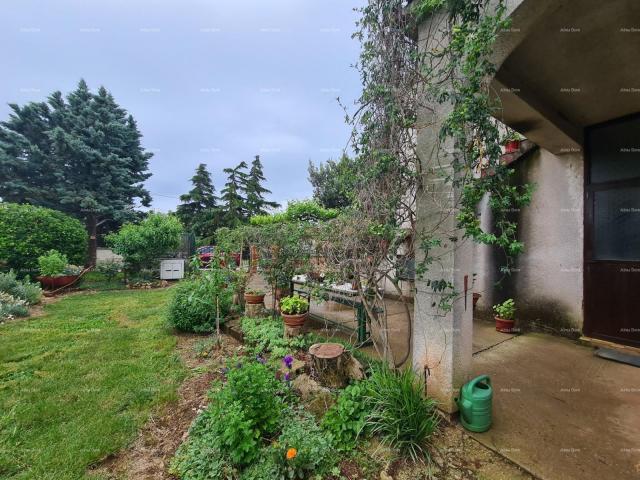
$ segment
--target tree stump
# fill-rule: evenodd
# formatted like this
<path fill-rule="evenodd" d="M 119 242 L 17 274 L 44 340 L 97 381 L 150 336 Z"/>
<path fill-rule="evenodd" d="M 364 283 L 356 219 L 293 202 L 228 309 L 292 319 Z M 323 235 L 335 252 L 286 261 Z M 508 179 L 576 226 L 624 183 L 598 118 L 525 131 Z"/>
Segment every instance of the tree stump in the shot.
<path fill-rule="evenodd" d="M 291 326 L 284 324 L 284 337 L 285 339 L 289 339 L 294 338 L 303 334 L 304 334 L 305 325 L 299 326 Z"/>
<path fill-rule="evenodd" d="M 264 303 L 256 304 L 251 304 L 245 303 L 245 316 L 252 318 L 261 318 L 265 316 L 265 308 Z"/>
<path fill-rule="evenodd" d="M 333 343 L 320 343 L 310 346 L 309 353 L 311 360 L 313 374 L 320 384 L 332 388 L 343 388 L 348 384 L 350 377 L 349 372 L 351 368 L 351 355 L 344 348 L 341 344 Z"/>

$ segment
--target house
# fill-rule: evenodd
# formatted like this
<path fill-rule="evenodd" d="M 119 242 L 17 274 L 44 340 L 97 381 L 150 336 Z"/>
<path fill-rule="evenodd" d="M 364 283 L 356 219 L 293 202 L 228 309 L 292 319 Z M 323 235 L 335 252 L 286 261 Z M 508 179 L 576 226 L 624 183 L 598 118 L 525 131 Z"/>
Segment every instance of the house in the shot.
<path fill-rule="evenodd" d="M 563 335 L 640 348 L 640 78 L 640 2 L 625 0 L 509 0 L 505 2 L 512 24 L 508 30 L 501 33 L 493 49 L 497 70 L 491 85 L 503 106 L 499 119 L 537 145 L 513 162 L 519 179 L 537 184 L 532 204 L 519 212 L 520 236 L 527 248 L 501 290 L 494 287 L 498 260 L 493 249 L 466 241 L 454 248 L 445 244 L 437 252 L 441 261 L 433 267 L 461 293 L 450 311 L 442 312 L 437 306 L 442 294 L 432 291 L 424 281 L 417 280 L 413 330 L 413 368 L 426 374 L 428 392 L 439 400 L 444 411 L 456 411 L 454 399 L 460 386 L 469 379 L 472 354 L 472 290 L 482 293 L 478 308 L 487 315 L 493 303 L 512 295 L 520 306 L 518 314 L 525 327 L 545 328 Z M 425 187 L 417 196 L 418 228 L 438 225 L 455 230 L 455 218 L 441 218 L 442 206 L 454 208 L 457 191 L 435 178 L 425 178 Z M 426 166 L 433 160 L 438 125 L 448 112 L 441 104 L 432 113 L 423 112 L 419 124 L 430 125 L 417 132 L 419 155 Z M 444 14 L 434 14 L 419 26 L 418 38 L 422 45 L 432 41 Z M 492 219 L 484 204 L 481 217 L 486 227 Z"/>

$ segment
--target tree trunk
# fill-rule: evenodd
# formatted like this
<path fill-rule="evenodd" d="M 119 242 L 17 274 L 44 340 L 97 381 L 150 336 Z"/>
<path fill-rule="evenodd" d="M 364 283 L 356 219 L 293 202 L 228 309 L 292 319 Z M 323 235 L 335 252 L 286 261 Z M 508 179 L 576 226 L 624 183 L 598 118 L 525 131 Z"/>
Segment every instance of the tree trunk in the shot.
<path fill-rule="evenodd" d="M 343 388 L 349 383 L 349 374 L 350 354 L 346 351 L 342 345 L 335 343 L 319 343 L 311 346 L 309 352 L 312 362 L 313 374 L 320 384 L 332 388 Z"/>
<path fill-rule="evenodd" d="M 88 249 L 86 267 L 92 267 L 96 265 L 97 255 L 97 219 L 95 214 L 89 214 L 86 219 L 86 227 L 89 237 Z"/>

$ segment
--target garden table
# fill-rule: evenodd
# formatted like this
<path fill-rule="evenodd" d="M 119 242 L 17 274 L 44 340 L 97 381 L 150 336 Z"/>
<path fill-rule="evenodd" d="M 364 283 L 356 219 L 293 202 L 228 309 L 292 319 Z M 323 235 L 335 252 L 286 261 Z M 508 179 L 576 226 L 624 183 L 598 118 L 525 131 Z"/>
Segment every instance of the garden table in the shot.
<path fill-rule="evenodd" d="M 308 280 L 305 275 L 297 275 L 291 278 L 291 292 L 305 295 L 309 301 L 309 308 L 311 314 L 311 289 L 306 290 L 301 288 L 295 288 L 295 286 L 319 287 L 320 293 L 317 295 L 325 301 L 331 301 L 354 308 L 356 312 L 357 327 L 354 329 L 342 323 L 320 315 L 315 315 L 323 320 L 336 326 L 344 330 L 357 332 L 358 347 L 371 342 L 370 333 L 367 328 L 368 322 L 368 317 L 364 306 L 359 298 L 358 291 L 352 288 L 350 284 L 344 284 L 340 285 L 334 284 L 327 286 Z"/>

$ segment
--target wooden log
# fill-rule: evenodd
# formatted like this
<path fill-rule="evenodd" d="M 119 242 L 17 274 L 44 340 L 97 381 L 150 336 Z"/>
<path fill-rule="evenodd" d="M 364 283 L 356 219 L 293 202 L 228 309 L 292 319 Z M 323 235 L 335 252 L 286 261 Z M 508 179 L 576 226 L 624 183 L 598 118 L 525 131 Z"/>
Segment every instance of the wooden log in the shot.
<path fill-rule="evenodd" d="M 313 375 L 320 384 L 332 388 L 344 388 L 348 383 L 350 378 L 349 373 L 351 361 L 351 356 L 340 343 L 321 343 L 310 346 L 309 353 L 311 359 Z"/>
<path fill-rule="evenodd" d="M 284 324 L 284 338 L 287 339 L 295 338 L 296 337 L 304 334 L 305 332 L 305 327 L 304 325 L 298 326 L 290 326 L 286 324 Z"/>

